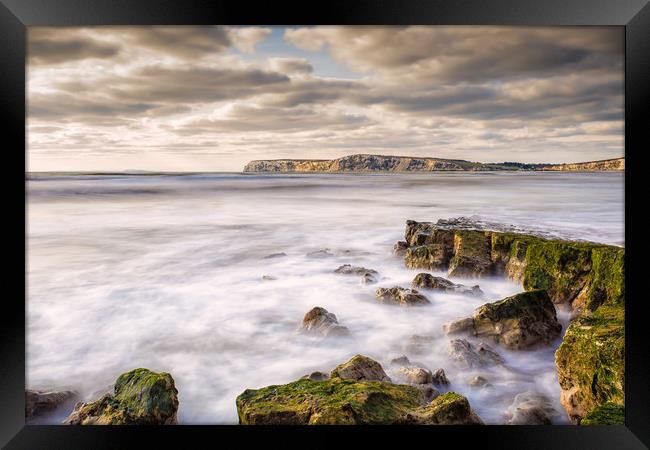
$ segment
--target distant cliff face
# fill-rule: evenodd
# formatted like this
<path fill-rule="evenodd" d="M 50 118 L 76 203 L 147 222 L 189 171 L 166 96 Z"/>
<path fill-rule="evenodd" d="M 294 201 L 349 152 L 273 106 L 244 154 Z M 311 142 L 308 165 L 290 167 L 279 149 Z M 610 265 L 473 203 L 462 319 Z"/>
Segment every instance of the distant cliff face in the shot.
<path fill-rule="evenodd" d="M 444 171 L 496 171 L 531 170 L 566 171 L 577 171 L 624 170 L 624 158 L 609 160 L 570 164 L 548 165 L 505 163 L 499 164 L 479 163 L 462 160 L 457 160 L 434 158 L 419 158 L 415 157 L 356 154 L 332 160 L 293 160 L 289 159 L 277 160 L 255 160 L 248 163 L 244 168 L 244 172 L 260 172 L 273 173 L 296 172 L 421 172 Z"/>
<path fill-rule="evenodd" d="M 540 170 L 551 171 L 624 171 L 625 167 L 625 159 L 622 158 L 615 159 L 567 164 L 561 164 L 545 166 L 541 167 Z"/>

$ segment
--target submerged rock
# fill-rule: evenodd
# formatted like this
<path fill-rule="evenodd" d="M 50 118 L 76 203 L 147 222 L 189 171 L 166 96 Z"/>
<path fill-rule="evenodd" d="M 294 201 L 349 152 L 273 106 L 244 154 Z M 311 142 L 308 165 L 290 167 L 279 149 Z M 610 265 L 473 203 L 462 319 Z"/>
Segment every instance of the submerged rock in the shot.
<path fill-rule="evenodd" d="M 545 344 L 549 344 L 559 336 L 562 328 L 557 320 L 555 308 L 545 290 L 536 290 L 520 293 L 496 302 L 486 304 L 478 308 L 474 313 L 473 317 L 461 319 L 443 326 L 443 330 L 450 334 L 462 332 L 467 332 L 475 336 L 489 338 L 509 349 L 525 349 Z"/>
<path fill-rule="evenodd" d="M 367 274 L 378 274 L 378 272 L 372 269 L 368 269 L 363 267 L 357 266 L 353 266 L 349 264 L 344 264 L 336 269 L 334 272 L 340 274 L 364 275 Z"/>
<path fill-rule="evenodd" d="M 381 365 L 376 361 L 368 357 L 361 355 L 357 355 L 346 362 L 336 367 L 330 374 L 330 378 L 337 378 L 354 380 L 359 381 L 382 381 L 391 382 L 391 380 L 385 372 Z"/>
<path fill-rule="evenodd" d="M 362 276 L 361 281 L 364 284 L 373 284 L 377 283 L 377 279 L 376 278 L 373 274 L 367 273 Z"/>
<path fill-rule="evenodd" d="M 335 255 L 329 250 L 331 249 L 323 249 L 319 250 L 307 253 L 306 256 L 312 258 L 321 258 L 332 257 Z"/>
<path fill-rule="evenodd" d="M 460 284 L 456 284 L 442 277 L 437 277 L 427 273 L 420 273 L 412 280 L 412 288 L 418 288 L 436 290 L 455 293 L 470 296 L 479 297 L 483 295 L 483 292 L 478 285 L 473 286 L 471 287 Z"/>
<path fill-rule="evenodd" d="M 553 417 L 558 414 L 548 397 L 539 393 L 530 391 L 516 395 L 513 402 L 508 408 L 507 412 L 510 418 L 506 424 L 513 425 L 551 425 Z"/>
<path fill-rule="evenodd" d="M 625 405 L 608 402 L 591 411 L 580 421 L 579 425 L 625 425 Z"/>
<path fill-rule="evenodd" d="M 490 386 L 487 379 L 481 376 L 475 376 L 468 381 L 468 384 L 473 387 L 485 387 Z"/>
<path fill-rule="evenodd" d="M 71 425 L 161 425 L 176 424 L 177 419 L 178 397 L 173 378 L 167 373 L 157 373 L 141 368 L 120 375 L 116 381 L 113 394 L 106 394 L 96 401 L 88 403 L 79 403 L 64 423 Z"/>
<path fill-rule="evenodd" d="M 447 353 L 460 367 L 465 369 L 491 366 L 505 363 L 504 359 L 488 345 L 481 343 L 475 346 L 466 340 L 462 339 L 454 339 L 449 342 Z"/>
<path fill-rule="evenodd" d="M 344 336 L 349 335 L 349 328 L 339 325 L 337 318 L 334 314 L 321 307 L 315 307 L 306 313 L 303 319 L 302 324 L 300 329 L 305 332 L 316 333 L 326 336 Z"/>
<path fill-rule="evenodd" d="M 406 344 L 406 348 L 407 352 L 417 354 L 424 354 L 430 352 L 432 348 L 433 343 L 435 340 L 435 336 L 425 335 L 412 335 L 408 340 Z"/>
<path fill-rule="evenodd" d="M 277 278 L 273 276 L 267 275 L 263 275 L 262 278 L 262 280 L 267 281 L 272 281 L 277 280 Z"/>
<path fill-rule="evenodd" d="M 44 413 L 53 411 L 64 404 L 73 400 L 78 396 L 78 393 L 69 390 L 63 391 L 31 390 L 25 390 L 25 417 L 27 420 Z"/>
<path fill-rule="evenodd" d="M 275 253 L 264 256 L 262 259 L 272 259 L 276 258 L 285 257 L 287 256 L 287 254 L 283 252 L 279 252 L 281 253 Z"/>
<path fill-rule="evenodd" d="M 424 295 L 419 293 L 417 290 L 404 288 L 397 286 L 389 288 L 381 288 L 377 289 L 376 294 L 378 301 L 382 303 L 393 304 L 404 306 L 420 306 L 430 304 L 430 302 Z"/>

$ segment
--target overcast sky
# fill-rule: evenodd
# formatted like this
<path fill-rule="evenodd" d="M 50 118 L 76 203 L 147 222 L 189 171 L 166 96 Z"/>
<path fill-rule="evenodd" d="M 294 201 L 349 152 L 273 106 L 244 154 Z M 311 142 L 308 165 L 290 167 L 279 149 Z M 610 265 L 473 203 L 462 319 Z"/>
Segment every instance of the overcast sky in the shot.
<path fill-rule="evenodd" d="M 163 27 L 28 28 L 28 171 L 127 170 L 181 171 L 239 171 L 251 159 L 304 158 L 328 159 L 356 153 L 369 153 L 466 159 L 471 161 L 570 162 L 623 157 L 623 28 L 580 27 L 570 28 L 487 27 L 189 27 Z"/>

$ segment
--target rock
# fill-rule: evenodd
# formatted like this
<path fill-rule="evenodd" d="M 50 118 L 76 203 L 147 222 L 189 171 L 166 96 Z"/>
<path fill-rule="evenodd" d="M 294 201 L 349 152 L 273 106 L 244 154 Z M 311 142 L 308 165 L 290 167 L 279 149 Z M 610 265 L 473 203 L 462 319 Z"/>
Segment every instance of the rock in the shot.
<path fill-rule="evenodd" d="M 569 325 L 562 343 L 554 355 L 558 373 L 558 380 L 562 389 L 560 400 L 571 419 L 577 423 L 591 411 L 609 402 L 624 405 L 625 367 L 624 363 L 625 349 L 625 338 L 624 307 L 620 305 L 602 305 L 593 314 L 580 316 Z"/>
<path fill-rule="evenodd" d="M 330 378 L 335 378 L 348 379 L 358 381 L 382 381 L 391 382 L 391 379 L 387 375 L 380 364 L 371 358 L 361 355 L 357 355 L 346 362 L 336 367 L 330 374 Z"/>
<path fill-rule="evenodd" d="M 468 381 L 468 384 L 473 387 L 486 387 L 491 385 L 488 382 L 484 377 L 480 376 L 475 376 Z"/>
<path fill-rule="evenodd" d="M 108 394 L 93 402 L 87 403 L 79 403 L 64 423 L 72 425 L 162 425 L 177 424 L 178 392 L 175 387 L 173 378 L 167 373 L 157 373 L 141 368 L 120 375 L 116 381 L 113 394 Z"/>
<path fill-rule="evenodd" d="M 460 284 L 456 284 L 442 277 L 437 277 L 427 273 L 420 273 L 412 280 L 412 288 L 416 289 L 416 288 L 436 290 L 470 296 L 477 297 L 483 296 L 483 293 L 478 285 L 470 287 Z"/>
<path fill-rule="evenodd" d="M 450 383 L 446 375 L 444 370 L 441 368 L 439 368 L 432 373 L 432 380 L 433 384 L 442 387 L 448 386 Z"/>
<path fill-rule="evenodd" d="M 450 341 L 447 352 L 450 357 L 457 362 L 460 367 L 465 369 L 492 366 L 506 363 L 502 357 L 486 344 L 482 343 L 475 346 L 466 340 L 462 339 L 455 339 Z"/>
<path fill-rule="evenodd" d="M 474 318 L 470 317 L 460 319 L 444 324 L 442 328 L 445 333 L 450 334 L 468 333 L 473 334 L 474 332 Z"/>
<path fill-rule="evenodd" d="M 329 250 L 331 249 L 322 249 L 320 250 L 307 253 L 306 257 L 315 258 L 321 258 L 332 257 L 335 255 Z"/>
<path fill-rule="evenodd" d="M 246 425 L 413 425 L 478 424 L 482 423 L 472 410 L 466 398 L 454 393 L 448 393 L 437 397 L 427 406 L 422 406 L 423 393 L 415 387 L 375 381 L 358 381 L 336 378 L 323 381 L 300 380 L 284 385 L 274 385 L 255 390 L 247 389 L 237 397 L 236 404 L 240 424 Z"/>
<path fill-rule="evenodd" d="M 400 357 L 392 359 L 390 362 L 391 365 L 400 366 L 407 366 L 411 364 L 409 359 L 404 355 L 400 356 Z"/>
<path fill-rule="evenodd" d="M 277 280 L 277 278 L 272 276 L 267 275 L 263 275 L 262 278 L 262 280 L 269 281 Z"/>
<path fill-rule="evenodd" d="M 474 313 L 473 317 L 461 319 L 443 326 L 443 330 L 450 334 L 462 332 L 467 332 L 475 336 L 492 339 L 506 348 L 517 350 L 540 346 L 549 344 L 560 336 L 562 326 L 557 320 L 555 308 L 546 291 L 542 290 L 537 290 L 520 293 L 493 303 L 488 303 L 478 308 Z"/>
<path fill-rule="evenodd" d="M 432 372 L 426 369 L 420 367 L 406 366 L 402 366 L 398 370 L 399 375 L 409 384 L 432 384 L 433 382 Z"/>
<path fill-rule="evenodd" d="M 264 256 L 262 259 L 271 259 L 275 258 L 286 257 L 287 255 L 286 253 L 282 252 L 278 253 L 275 253 Z"/>
<path fill-rule="evenodd" d="M 410 417 L 413 423 L 428 425 L 483 425 L 482 421 L 472 410 L 466 398 L 454 392 L 447 392 L 434 399 L 431 404 L 417 411 L 415 415 Z"/>
<path fill-rule="evenodd" d="M 329 378 L 329 374 L 317 371 L 310 374 L 302 376 L 301 379 L 306 379 L 314 381 L 321 381 L 328 380 Z"/>
<path fill-rule="evenodd" d="M 25 418 L 29 419 L 54 410 L 58 408 L 64 404 L 73 400 L 79 395 L 76 392 L 67 390 L 63 391 L 31 390 L 25 390 Z"/>
<path fill-rule="evenodd" d="M 516 395 L 513 402 L 508 409 L 507 412 L 510 418 L 506 424 L 513 425 L 551 425 L 553 417 L 557 415 L 557 412 L 553 406 L 549 398 L 542 394 L 530 391 Z"/>
<path fill-rule="evenodd" d="M 434 341 L 435 341 L 435 336 L 421 335 L 412 335 L 407 342 L 406 347 L 407 352 L 417 354 L 424 354 L 430 352 Z"/>
<path fill-rule="evenodd" d="M 439 244 L 430 244 L 428 245 L 412 246 L 407 249 L 404 256 L 405 266 L 410 269 L 416 269 L 439 270 L 445 269 L 448 263 L 449 257 L 447 249 Z"/>
<path fill-rule="evenodd" d="M 397 286 L 390 288 L 378 288 L 375 295 L 380 303 L 394 304 L 404 306 L 420 306 L 430 304 L 430 301 L 416 290 L 408 289 Z"/>
<path fill-rule="evenodd" d="M 367 273 L 362 276 L 361 280 L 363 284 L 373 284 L 377 283 L 377 279 L 376 278 L 373 274 Z"/>
<path fill-rule="evenodd" d="M 347 327 L 339 325 L 337 318 L 334 314 L 321 307 L 314 307 L 308 312 L 304 316 L 301 327 L 301 331 L 311 333 L 317 333 L 326 336 L 344 336 L 349 335 L 349 331 Z"/>
<path fill-rule="evenodd" d="M 367 269 L 363 267 L 353 266 L 349 264 L 344 264 L 336 269 L 334 272 L 340 274 L 364 275 L 369 274 L 378 274 L 378 272 L 372 269 Z"/>
<path fill-rule="evenodd" d="M 399 241 L 394 244 L 393 249 L 393 254 L 397 255 L 398 256 L 404 256 L 408 248 L 408 243 L 404 241 Z"/>
<path fill-rule="evenodd" d="M 490 235 L 480 231 L 457 231 L 454 235 L 454 255 L 449 262 L 448 275 L 453 276 L 481 277 L 491 275 L 492 273 L 492 264 L 490 248 Z"/>
<path fill-rule="evenodd" d="M 408 383 L 412 386 L 418 390 L 421 396 L 421 405 L 424 406 L 428 405 L 431 401 L 439 396 L 440 392 L 431 384 L 414 384 Z"/>
<path fill-rule="evenodd" d="M 608 402 L 591 411 L 580 421 L 579 425 L 625 425 L 625 405 Z"/>

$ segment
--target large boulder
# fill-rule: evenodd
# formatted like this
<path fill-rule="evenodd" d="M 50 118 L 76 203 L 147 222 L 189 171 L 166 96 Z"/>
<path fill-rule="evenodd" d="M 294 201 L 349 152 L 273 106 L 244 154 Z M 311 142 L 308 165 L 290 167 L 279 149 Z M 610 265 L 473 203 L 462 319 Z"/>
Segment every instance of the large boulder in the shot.
<path fill-rule="evenodd" d="M 553 406 L 551 400 L 546 396 L 540 393 L 531 391 L 526 391 L 515 396 L 512 404 L 508 407 L 507 414 L 509 417 L 507 424 L 512 425 L 550 425 L 554 416 L 558 414 Z"/>
<path fill-rule="evenodd" d="M 409 289 L 397 286 L 389 288 L 380 288 L 376 290 L 376 295 L 377 299 L 380 303 L 384 303 L 405 306 L 421 306 L 430 304 L 430 302 L 424 295 L 413 289 Z"/>
<path fill-rule="evenodd" d="M 490 338 L 504 347 L 511 349 L 525 349 L 545 344 L 549 344 L 559 336 L 562 328 L 557 319 L 555 307 L 545 290 L 536 290 L 520 293 L 496 302 L 483 305 L 476 310 L 471 318 L 466 318 L 447 324 L 442 328 L 448 333 L 467 332 L 472 335 L 484 338 Z"/>
<path fill-rule="evenodd" d="M 346 362 L 341 364 L 331 371 L 330 378 L 337 378 L 354 380 L 359 381 L 383 381 L 390 382 L 391 380 L 385 372 L 381 365 L 376 361 L 368 357 L 361 355 L 356 355 Z"/>
<path fill-rule="evenodd" d="M 74 400 L 78 395 L 76 392 L 67 390 L 63 391 L 37 390 L 31 390 L 29 389 L 25 391 L 25 417 L 27 420 L 45 413 L 53 411 L 65 404 Z"/>
<path fill-rule="evenodd" d="M 274 385 L 255 390 L 247 389 L 237 397 L 236 404 L 240 424 L 245 425 L 399 425 L 418 424 L 429 425 L 442 424 L 479 424 L 483 422 L 472 411 L 466 398 L 454 393 L 447 393 L 435 399 L 426 407 L 422 407 L 422 394 L 415 387 L 376 381 L 358 381 L 334 378 L 324 381 L 299 380 L 285 385 Z"/>
<path fill-rule="evenodd" d="M 445 278 L 435 276 L 428 273 L 420 273 L 412 280 L 412 288 L 417 289 L 428 289 L 476 297 L 481 297 L 483 293 L 478 285 L 471 286 L 471 287 L 460 284 L 456 284 Z"/>
<path fill-rule="evenodd" d="M 406 383 L 411 384 L 433 384 L 433 376 L 431 371 L 427 369 L 421 367 L 411 366 L 402 366 L 396 371 L 399 375 Z"/>
<path fill-rule="evenodd" d="M 314 307 L 308 312 L 304 316 L 300 330 L 309 333 L 316 333 L 325 336 L 345 336 L 349 335 L 349 328 L 339 325 L 337 318 L 334 314 L 321 307 Z"/>
<path fill-rule="evenodd" d="M 608 402 L 624 404 L 625 363 L 624 365 L 625 347 L 624 306 L 603 306 L 597 309 L 593 314 L 580 316 L 571 323 L 566 332 L 562 343 L 556 352 L 555 358 L 559 382 L 562 390 L 560 399 L 570 418 L 576 423 L 594 409 Z"/>
<path fill-rule="evenodd" d="M 447 353 L 450 358 L 455 361 L 459 367 L 465 369 L 485 367 L 504 364 L 504 359 L 493 349 L 489 345 L 482 343 L 475 345 L 463 339 L 454 339 L 449 342 L 447 349 Z"/>
<path fill-rule="evenodd" d="M 171 375 L 167 373 L 156 373 L 144 368 L 139 368 L 120 375 L 116 381 L 113 394 L 106 394 L 96 401 L 88 403 L 79 403 L 64 423 L 71 425 L 161 425 L 176 424 L 177 420 L 178 398 L 178 393 Z"/>

